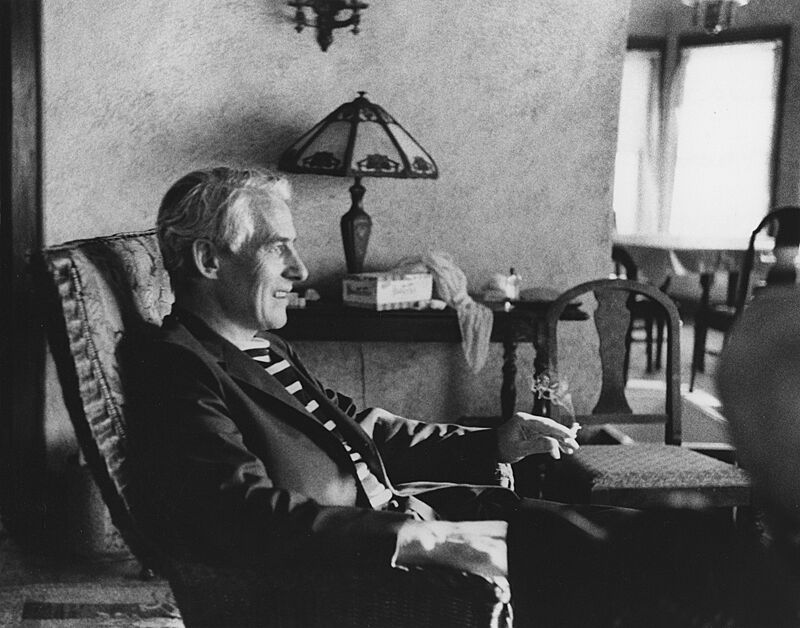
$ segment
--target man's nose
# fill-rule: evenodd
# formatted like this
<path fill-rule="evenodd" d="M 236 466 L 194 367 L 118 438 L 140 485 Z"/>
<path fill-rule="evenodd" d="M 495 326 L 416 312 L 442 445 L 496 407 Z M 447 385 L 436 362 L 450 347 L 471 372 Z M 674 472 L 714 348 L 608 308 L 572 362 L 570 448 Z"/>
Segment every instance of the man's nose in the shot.
<path fill-rule="evenodd" d="M 293 252 L 290 258 L 284 275 L 285 277 L 294 281 L 305 281 L 308 277 L 308 269 L 297 252 Z"/>

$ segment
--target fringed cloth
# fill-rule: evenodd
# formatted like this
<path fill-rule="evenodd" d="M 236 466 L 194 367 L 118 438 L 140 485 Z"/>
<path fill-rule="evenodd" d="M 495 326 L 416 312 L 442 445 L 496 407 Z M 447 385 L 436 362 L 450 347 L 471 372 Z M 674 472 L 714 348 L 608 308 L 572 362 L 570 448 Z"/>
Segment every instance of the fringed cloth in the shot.
<path fill-rule="evenodd" d="M 493 313 L 489 308 L 474 301 L 467 293 L 467 282 L 465 274 L 452 260 L 448 254 L 441 252 L 430 252 L 423 255 L 403 259 L 395 270 L 399 272 L 430 272 L 433 276 L 435 295 L 456 310 L 462 338 L 462 347 L 466 361 L 473 373 L 478 373 L 483 367 L 487 359 L 493 322 Z"/>

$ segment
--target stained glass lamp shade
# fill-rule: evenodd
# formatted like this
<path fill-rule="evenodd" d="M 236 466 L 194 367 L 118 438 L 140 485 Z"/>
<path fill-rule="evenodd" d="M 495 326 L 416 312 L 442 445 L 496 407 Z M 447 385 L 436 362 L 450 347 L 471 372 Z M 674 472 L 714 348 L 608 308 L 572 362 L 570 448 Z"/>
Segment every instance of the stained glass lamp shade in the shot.
<path fill-rule="evenodd" d="M 349 177 L 356 179 L 350 189 L 352 201 L 349 211 L 342 216 L 341 227 L 348 273 L 361 273 L 372 226 L 371 218 L 363 209 L 364 188 L 361 182 L 362 177 L 421 178 L 434 179 L 438 177 L 438 169 L 433 159 L 399 123 L 381 107 L 369 101 L 360 91 L 359 96 L 351 102 L 343 104 L 298 139 L 280 158 L 279 167 L 286 172 Z"/>

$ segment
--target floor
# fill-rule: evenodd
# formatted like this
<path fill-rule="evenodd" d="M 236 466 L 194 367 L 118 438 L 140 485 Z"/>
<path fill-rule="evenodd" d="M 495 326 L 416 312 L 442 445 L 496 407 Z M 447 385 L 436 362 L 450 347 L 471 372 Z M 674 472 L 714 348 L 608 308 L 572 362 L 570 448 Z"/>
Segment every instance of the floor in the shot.
<path fill-rule="evenodd" d="M 713 395 L 715 394 L 714 375 L 714 370 L 723 341 L 723 334 L 717 330 L 709 329 L 706 343 L 705 372 L 696 374 L 695 388 Z M 681 377 L 684 389 L 689 386 L 691 367 L 691 359 L 694 336 L 694 328 L 690 318 L 682 326 L 680 342 L 681 354 Z M 649 379 L 658 377 L 657 373 L 646 374 L 645 369 L 645 342 L 633 342 L 631 360 L 631 378 Z M 643 340 L 643 332 L 636 331 L 634 335 L 636 339 Z"/>
<path fill-rule="evenodd" d="M 47 628 L 100 627 L 182 628 L 183 624 L 168 585 L 161 579 L 142 580 L 138 562 L 129 556 L 96 557 L 79 559 L 55 556 L 35 549 L 21 547 L 0 529 L 0 627 Z"/>
<path fill-rule="evenodd" d="M 174 628 L 182 626 L 168 587 L 163 580 L 144 581 L 139 578 L 139 564 L 129 556 L 117 554 L 78 560 L 52 556 L 33 549 L 20 547 L 0 529 L 0 626 L 15 626 L 61 628 L 73 626 L 147 626 L 151 628 Z M 687 324 L 682 331 L 682 365 L 683 381 L 688 383 L 693 329 Z M 638 342 L 633 344 L 631 378 L 650 378 L 644 371 L 644 343 Z M 698 374 L 696 385 L 698 390 L 713 394 L 713 374 L 716 358 L 712 355 L 707 358 L 707 373 Z M 721 345 L 721 335 L 711 331 L 708 347 L 718 349 Z"/>

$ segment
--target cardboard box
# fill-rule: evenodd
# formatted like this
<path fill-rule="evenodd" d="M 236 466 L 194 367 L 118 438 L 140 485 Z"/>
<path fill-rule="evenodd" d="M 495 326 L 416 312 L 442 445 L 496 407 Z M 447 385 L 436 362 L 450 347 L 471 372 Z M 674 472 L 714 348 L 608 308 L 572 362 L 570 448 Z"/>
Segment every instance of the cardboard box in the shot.
<path fill-rule="evenodd" d="M 348 275 L 342 281 L 342 294 L 343 302 L 347 305 L 379 310 L 404 309 L 415 307 L 425 307 L 431 300 L 433 283 L 431 273 L 421 273 L 399 274 L 383 272 L 373 272 Z"/>

